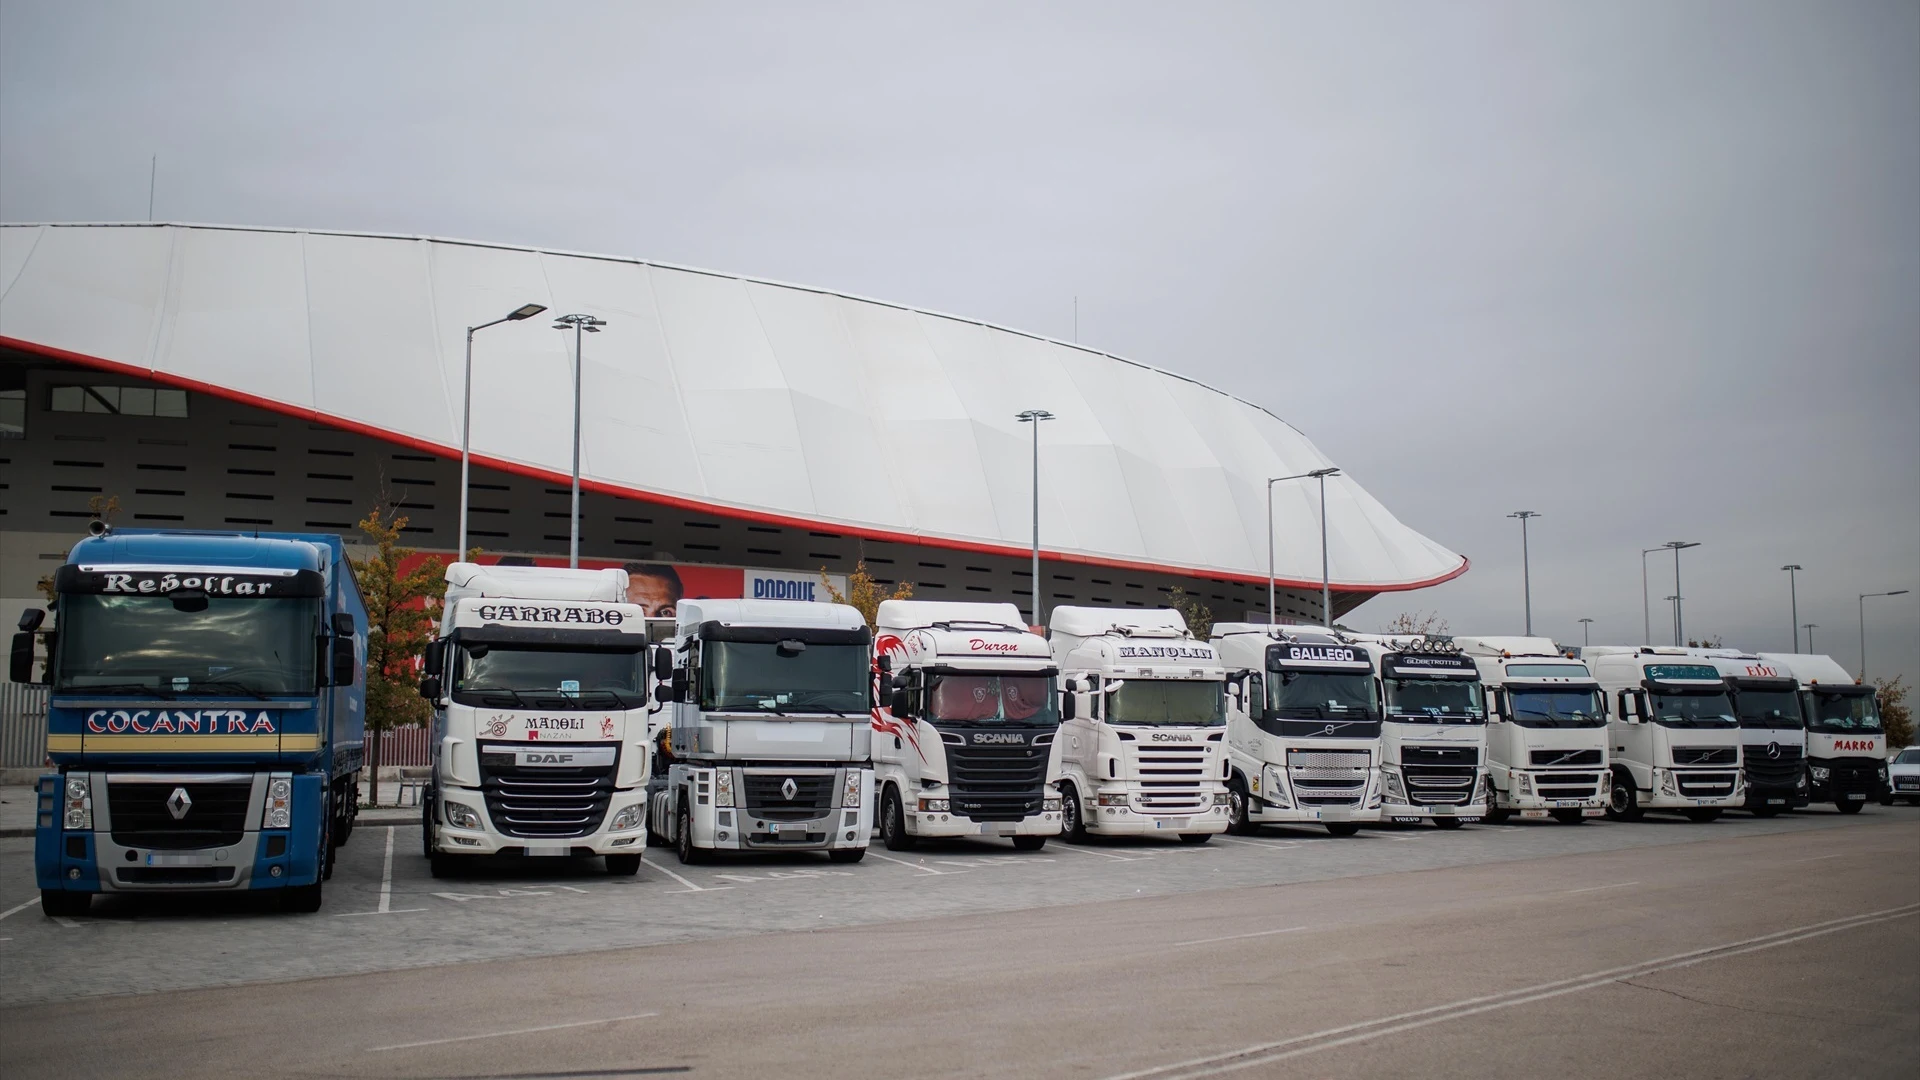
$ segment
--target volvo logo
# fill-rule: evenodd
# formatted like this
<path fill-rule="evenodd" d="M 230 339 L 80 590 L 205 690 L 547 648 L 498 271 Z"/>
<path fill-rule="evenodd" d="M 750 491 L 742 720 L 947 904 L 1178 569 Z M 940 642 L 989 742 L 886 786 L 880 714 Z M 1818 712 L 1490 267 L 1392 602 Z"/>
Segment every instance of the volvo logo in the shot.
<path fill-rule="evenodd" d="M 167 799 L 165 804 L 172 818 L 177 821 L 183 819 L 189 811 L 192 805 L 192 800 L 184 787 L 176 787 Z"/>
<path fill-rule="evenodd" d="M 1780 755 L 1780 745 L 1776 742 L 1770 742 L 1767 747 L 1767 756 L 1771 759 L 1777 759 Z"/>
<path fill-rule="evenodd" d="M 1333 724 L 1327 724 L 1323 730 L 1323 734 L 1328 735 L 1334 735 L 1337 726 Z"/>
<path fill-rule="evenodd" d="M 793 778 L 789 777 L 784 780 L 780 788 L 781 793 L 786 800 L 791 801 L 795 799 L 798 791 L 797 785 Z"/>

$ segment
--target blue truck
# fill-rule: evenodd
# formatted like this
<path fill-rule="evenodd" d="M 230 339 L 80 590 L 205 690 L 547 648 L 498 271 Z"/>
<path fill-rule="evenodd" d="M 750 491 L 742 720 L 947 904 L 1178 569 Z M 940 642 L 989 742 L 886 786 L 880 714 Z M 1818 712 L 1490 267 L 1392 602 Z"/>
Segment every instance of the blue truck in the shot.
<path fill-rule="evenodd" d="M 11 645 L 12 681 L 49 683 L 48 754 L 56 773 L 39 778 L 34 863 L 43 909 L 50 917 L 85 914 L 94 894 L 271 891 L 282 910 L 316 912 L 337 849 L 353 829 L 364 749 L 367 616 L 342 540 L 334 535 L 109 529 L 97 521 L 54 575 L 56 619 L 48 630 L 40 607 L 24 611 Z M 35 675 L 40 642 L 45 646 L 45 674 Z"/>

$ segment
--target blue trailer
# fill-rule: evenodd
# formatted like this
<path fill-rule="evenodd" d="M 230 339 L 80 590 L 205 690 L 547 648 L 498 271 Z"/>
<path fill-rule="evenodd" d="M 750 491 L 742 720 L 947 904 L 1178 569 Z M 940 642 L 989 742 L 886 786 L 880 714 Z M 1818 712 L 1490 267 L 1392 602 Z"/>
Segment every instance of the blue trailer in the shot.
<path fill-rule="evenodd" d="M 44 911 L 51 916 L 84 914 L 94 894 L 272 890 L 284 910 L 318 911 L 336 847 L 352 832 L 364 752 L 367 615 L 342 540 L 336 535 L 107 529 L 96 522 L 93 536 L 77 543 L 54 577 L 56 619 L 48 630 L 39 607 L 24 612 L 12 644 L 10 675 L 15 682 L 36 681 L 37 639 L 45 644 L 44 682 L 50 684 L 47 752 L 57 772 L 39 779 L 35 866 Z"/>

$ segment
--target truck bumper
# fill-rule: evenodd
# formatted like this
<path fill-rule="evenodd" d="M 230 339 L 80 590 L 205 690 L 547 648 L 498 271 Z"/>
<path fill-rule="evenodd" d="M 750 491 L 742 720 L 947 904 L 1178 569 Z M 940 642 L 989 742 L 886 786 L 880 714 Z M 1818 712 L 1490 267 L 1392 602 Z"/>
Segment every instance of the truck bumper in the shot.
<path fill-rule="evenodd" d="M 910 835 L 923 838 L 946 838 L 992 836 L 1006 837 L 1021 836 L 1058 836 L 1061 831 L 1061 814 L 1056 811 L 1047 811 L 1016 821 L 996 821 L 978 822 L 961 815 L 916 811 L 905 813 L 905 824 Z"/>
<path fill-rule="evenodd" d="M 1228 808 L 1224 805 L 1214 805 L 1190 814 L 1146 814 L 1129 807 L 1097 805 L 1084 811 L 1086 830 L 1104 836 L 1170 836 L 1186 834 L 1211 834 L 1224 833 L 1229 823 Z"/>
<path fill-rule="evenodd" d="M 1266 824 L 1348 822 L 1363 823 L 1378 823 L 1382 816 L 1380 807 L 1311 806 L 1304 808 L 1281 808 L 1253 799 L 1249 799 L 1249 821 Z"/>
<path fill-rule="evenodd" d="M 438 851 L 449 854 L 523 856 L 569 855 L 590 856 L 637 853 L 645 849 L 646 791 L 640 788 L 614 792 L 606 814 L 595 830 L 583 836 L 546 838 L 512 836 L 497 829 L 489 818 L 483 794 L 479 789 L 453 788 L 436 793 L 434 810 L 437 816 Z M 479 818 L 479 827 L 454 827 L 444 808 L 449 801 L 471 810 Z M 628 806 L 636 807 L 631 816 L 631 825 L 614 831 L 611 826 Z"/>
<path fill-rule="evenodd" d="M 1746 799 L 1742 805 L 1749 810 L 1781 810 L 1798 809 L 1809 805 L 1810 793 L 1808 789 L 1793 786 L 1771 787 L 1756 786 L 1749 784 L 1746 790 Z"/>
<path fill-rule="evenodd" d="M 1393 821 L 1421 821 L 1439 817 L 1455 817 L 1465 819 L 1482 819 L 1491 808 L 1485 803 L 1461 805 L 1426 806 L 1385 802 L 1380 811 L 1382 820 Z"/>

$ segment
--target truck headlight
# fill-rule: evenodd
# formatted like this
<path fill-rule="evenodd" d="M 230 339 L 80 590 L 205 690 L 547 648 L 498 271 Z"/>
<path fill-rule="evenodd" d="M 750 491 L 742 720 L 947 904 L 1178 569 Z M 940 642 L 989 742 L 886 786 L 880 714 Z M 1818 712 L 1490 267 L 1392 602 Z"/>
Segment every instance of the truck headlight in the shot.
<path fill-rule="evenodd" d="M 1291 804 L 1290 797 L 1280 767 L 1270 765 L 1265 768 L 1266 790 L 1261 796 L 1266 803 L 1280 808 L 1290 808 Z"/>
<path fill-rule="evenodd" d="M 70 831 L 91 831 L 92 826 L 91 810 L 84 808 L 70 808 L 65 812 L 64 827 Z"/>
<path fill-rule="evenodd" d="M 65 782 L 66 798 L 70 801 L 78 801 L 87 799 L 90 793 L 89 789 L 90 785 L 84 776 L 69 776 Z"/>
<path fill-rule="evenodd" d="M 1529 796 L 1533 794 L 1533 784 L 1531 774 L 1524 772 L 1516 772 L 1514 776 L 1518 793 Z"/>
<path fill-rule="evenodd" d="M 1662 794 L 1670 796 L 1677 796 L 1676 782 L 1674 773 L 1666 769 L 1655 769 L 1658 789 Z"/>
<path fill-rule="evenodd" d="M 291 782 L 289 778 L 277 777 L 271 780 L 268 786 L 267 797 L 263 810 L 261 827 L 271 829 L 284 829 L 290 827 L 290 810 Z"/>
<path fill-rule="evenodd" d="M 1043 798 L 1043 812 L 1059 812 L 1062 807 L 1062 801 L 1060 797 L 1056 796 Z"/>
<path fill-rule="evenodd" d="M 949 799 L 931 799 L 923 798 L 918 800 L 919 810 L 924 813 L 944 813 L 949 812 Z"/>
<path fill-rule="evenodd" d="M 1129 802 L 1129 794 L 1122 791 L 1113 793 L 1098 793 L 1096 802 L 1100 806 L 1126 806 Z"/>
<path fill-rule="evenodd" d="M 448 824 L 453 827 L 468 829 L 478 829 L 482 828 L 480 816 L 473 808 L 459 802 L 447 801 L 443 803 L 443 812 Z"/>
<path fill-rule="evenodd" d="M 1386 796 L 1389 801 L 1405 805 L 1409 801 L 1403 779 L 1397 770 L 1389 769 L 1383 769 L 1383 774 Z"/>
<path fill-rule="evenodd" d="M 645 803 L 636 803 L 621 808 L 614 816 L 609 825 L 609 832 L 627 831 L 638 828 L 642 822 L 645 808 Z"/>
<path fill-rule="evenodd" d="M 1228 804 L 1229 800 L 1229 795 L 1226 791 L 1214 792 L 1212 801 L 1214 806 L 1223 806 Z"/>
<path fill-rule="evenodd" d="M 1816 765 L 1809 767 L 1813 781 L 1818 782 L 1827 782 L 1830 776 L 1830 768 Z"/>
<path fill-rule="evenodd" d="M 735 803 L 732 783 L 733 775 L 733 770 L 729 768 L 717 769 L 714 775 L 714 798 L 716 807 L 733 807 Z"/>
<path fill-rule="evenodd" d="M 67 777 L 64 786 L 65 799 L 63 818 L 64 829 L 74 831 L 91 831 L 93 827 L 89 780 L 85 774 Z"/>
<path fill-rule="evenodd" d="M 858 808 L 862 806 L 862 797 L 861 770 L 855 769 L 849 769 L 846 773 L 843 788 L 843 795 L 842 804 L 843 808 Z"/>

